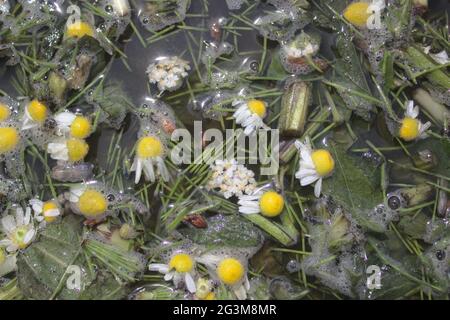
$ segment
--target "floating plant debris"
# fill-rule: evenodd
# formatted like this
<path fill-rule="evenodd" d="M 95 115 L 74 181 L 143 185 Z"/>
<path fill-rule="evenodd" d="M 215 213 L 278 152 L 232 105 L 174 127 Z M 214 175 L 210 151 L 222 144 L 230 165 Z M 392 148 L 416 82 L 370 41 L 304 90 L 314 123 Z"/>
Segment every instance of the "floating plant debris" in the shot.
<path fill-rule="evenodd" d="M 450 48 L 448 22 L 449 1 L 377 0 L 214 0 L 114 0 L 74 1 L 0 0 L 0 165 L 0 299 L 85 299 L 172 300 L 397 299 L 448 300 L 450 292 Z"/>

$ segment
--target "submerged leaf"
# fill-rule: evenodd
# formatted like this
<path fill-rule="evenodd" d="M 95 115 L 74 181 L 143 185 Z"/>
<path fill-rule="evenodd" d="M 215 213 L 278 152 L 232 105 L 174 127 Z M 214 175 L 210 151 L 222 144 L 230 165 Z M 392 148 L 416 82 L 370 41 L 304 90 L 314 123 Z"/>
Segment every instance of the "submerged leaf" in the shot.
<path fill-rule="evenodd" d="M 73 215 L 69 215 L 59 223 L 51 224 L 40 234 L 40 238 L 32 244 L 24 251 L 17 256 L 18 271 L 17 275 L 19 287 L 26 298 L 37 299 L 82 299 L 89 296 L 94 292 L 98 294 L 102 292 L 116 298 L 120 297 L 121 286 L 107 273 L 100 277 L 100 272 L 96 275 L 91 274 L 86 266 L 86 261 L 82 250 L 81 241 L 82 224 L 80 218 Z M 80 286 L 76 286 L 78 279 L 73 279 L 74 286 L 68 285 L 70 281 L 69 276 L 75 277 L 79 275 Z M 103 288 L 107 284 L 110 290 Z M 97 300 L 103 297 L 97 294 Z"/>
<path fill-rule="evenodd" d="M 391 214 L 383 204 L 383 194 L 381 189 L 374 176 L 377 172 L 377 168 L 366 163 L 361 165 L 361 161 L 349 155 L 337 144 L 330 142 L 330 149 L 336 164 L 335 170 L 332 176 L 324 179 L 322 190 L 323 194 L 330 196 L 337 204 L 343 207 L 345 211 L 349 212 L 351 216 L 357 223 L 374 231 L 383 232 Z"/>
<path fill-rule="evenodd" d="M 209 248 L 232 247 L 246 248 L 259 247 L 263 241 L 263 235 L 252 223 L 245 220 L 236 215 L 220 215 L 220 214 L 207 219 L 208 228 L 201 229 L 189 228 L 180 229 L 179 231 L 183 236 L 197 244 L 204 245 Z"/>

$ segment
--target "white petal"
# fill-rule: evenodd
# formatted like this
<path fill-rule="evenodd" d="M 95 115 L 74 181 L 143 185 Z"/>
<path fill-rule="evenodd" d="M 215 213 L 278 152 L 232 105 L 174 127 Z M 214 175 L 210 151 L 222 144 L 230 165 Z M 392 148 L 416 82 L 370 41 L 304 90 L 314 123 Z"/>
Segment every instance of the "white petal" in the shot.
<path fill-rule="evenodd" d="M 141 159 L 136 156 L 133 163 L 131 170 L 131 171 L 135 171 L 135 184 L 139 183 L 141 177 L 142 171 L 142 163 Z"/>
<path fill-rule="evenodd" d="M 259 206 L 258 208 L 250 207 L 246 206 L 248 207 L 241 206 L 240 208 L 239 206 L 239 212 L 245 214 L 255 214 L 260 212 Z"/>
<path fill-rule="evenodd" d="M 322 182 L 322 178 L 320 178 L 316 183 L 314 189 L 314 193 L 317 198 L 320 196 L 321 192 Z"/>
<path fill-rule="evenodd" d="M 153 165 L 153 161 L 150 159 L 147 159 L 143 160 L 143 170 L 146 177 L 146 178 L 152 182 L 154 182 L 156 179 L 154 170 Z"/>
<path fill-rule="evenodd" d="M 26 234 L 24 238 L 24 243 L 27 244 L 31 242 L 35 235 L 35 231 L 34 229 L 30 229 Z"/>
<path fill-rule="evenodd" d="M 3 229 L 6 233 L 10 233 L 16 226 L 16 222 L 13 216 L 9 215 L 6 215 L 8 216 L 3 217 L 1 221 L 2 223 Z"/>
<path fill-rule="evenodd" d="M 185 283 L 187 288 L 189 292 L 194 293 L 196 292 L 196 286 L 194 280 L 189 272 L 185 273 Z"/>
<path fill-rule="evenodd" d="M 55 217 L 60 215 L 60 213 L 59 209 L 52 209 L 48 210 L 43 214 L 47 217 Z"/>
<path fill-rule="evenodd" d="M 157 157 L 156 160 L 158 171 L 164 181 L 169 181 L 170 177 L 169 173 L 163 159 L 161 157 Z"/>
<path fill-rule="evenodd" d="M 43 206 L 43 202 L 41 200 L 37 199 L 30 199 L 29 202 L 36 214 L 37 213 L 41 213 L 42 211 Z"/>
<path fill-rule="evenodd" d="M 16 225 L 17 227 L 21 226 L 25 224 L 24 218 L 24 214 L 23 209 L 19 207 L 19 208 L 16 209 Z"/>
<path fill-rule="evenodd" d="M 174 271 L 170 272 L 169 271 L 166 275 L 165 273 L 164 279 L 165 281 L 169 281 L 174 277 L 175 273 Z"/>
<path fill-rule="evenodd" d="M 313 175 L 305 177 L 300 180 L 301 185 L 304 186 L 308 185 L 314 182 L 320 178 L 318 175 Z"/>
<path fill-rule="evenodd" d="M 148 269 L 149 267 L 149 271 L 155 271 L 166 274 L 169 270 L 169 266 L 165 264 L 160 264 L 154 263 L 156 264 L 149 264 Z"/>

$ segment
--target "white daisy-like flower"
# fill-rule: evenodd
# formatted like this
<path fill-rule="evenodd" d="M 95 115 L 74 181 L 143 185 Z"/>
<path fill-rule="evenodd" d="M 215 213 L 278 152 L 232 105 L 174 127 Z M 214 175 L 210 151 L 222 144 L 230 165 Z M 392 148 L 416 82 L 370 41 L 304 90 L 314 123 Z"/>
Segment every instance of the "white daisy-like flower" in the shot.
<path fill-rule="evenodd" d="M 247 297 L 247 293 L 250 288 L 247 272 L 248 268 L 248 263 L 245 259 L 238 257 L 225 257 L 220 254 L 207 253 L 197 258 L 197 261 L 207 266 L 212 278 L 216 279 L 230 288 L 239 300 L 245 300 Z"/>
<path fill-rule="evenodd" d="M 46 119 L 48 114 L 48 109 L 46 105 L 36 99 L 31 100 L 25 108 L 24 114 L 22 120 L 22 130 L 26 130 L 38 127 L 42 125 Z"/>
<path fill-rule="evenodd" d="M 196 293 L 196 284 L 195 280 L 196 275 L 195 266 L 195 261 L 191 255 L 182 252 L 178 252 L 173 255 L 172 256 L 167 264 L 163 264 L 155 263 L 149 264 L 149 271 L 156 271 L 164 274 L 164 281 L 173 281 L 173 282 L 177 288 L 181 284 L 179 283 L 184 283 L 188 291 L 192 293 Z"/>
<path fill-rule="evenodd" d="M 78 115 L 68 111 L 64 111 L 54 116 L 55 122 L 56 120 L 58 130 L 57 133 L 59 135 L 70 136 L 75 138 L 84 139 L 88 137 L 92 133 L 92 128 L 90 120 L 82 115 Z"/>
<path fill-rule="evenodd" d="M 232 105 L 237 108 L 233 115 L 237 124 L 241 125 L 244 129 L 244 135 L 251 135 L 259 129 L 268 129 L 269 127 L 265 124 L 264 124 L 263 120 L 267 114 L 267 110 L 266 103 L 261 100 L 252 99 L 247 101 L 241 100 L 237 100 L 233 101 Z"/>
<path fill-rule="evenodd" d="M 0 247 L 0 277 L 2 277 L 13 271 L 17 270 L 17 264 L 16 253 L 6 253 L 2 247 Z"/>
<path fill-rule="evenodd" d="M 25 211 L 22 208 L 18 207 L 15 209 L 16 213 L 15 216 L 11 215 L 7 215 L 1 219 L 1 227 L 2 231 L 6 234 L 6 238 L 0 241 L 0 246 L 4 246 L 8 252 L 14 252 L 20 249 L 25 249 L 33 240 L 36 234 L 31 215 L 31 208 L 27 207 Z"/>
<path fill-rule="evenodd" d="M 328 150 L 322 149 L 312 150 L 312 147 L 308 138 L 304 143 L 298 141 L 294 142 L 300 153 L 299 170 L 295 173 L 295 177 L 300 180 L 300 184 L 303 186 L 309 185 L 315 182 L 314 193 L 316 197 L 320 196 L 322 185 L 322 179 L 328 176 L 333 172 L 335 164 L 332 155 Z"/>
<path fill-rule="evenodd" d="M 159 58 L 156 62 L 149 65 L 146 71 L 150 83 L 156 84 L 160 91 L 174 91 L 181 87 L 184 78 L 188 76 L 188 72 L 190 69 L 189 63 L 186 61 L 175 56 L 173 57 L 165 57 Z"/>
<path fill-rule="evenodd" d="M 264 216 L 269 217 L 275 217 L 281 214 L 284 208 L 284 200 L 283 196 L 275 191 L 271 190 L 260 190 L 255 191 L 252 195 L 245 195 L 240 197 L 238 202 L 239 208 L 239 212 L 245 214 L 255 214 L 260 213 Z"/>
<path fill-rule="evenodd" d="M 435 54 L 430 53 L 431 49 L 431 46 L 426 46 L 428 47 L 424 47 L 424 53 L 428 54 L 430 57 L 438 63 L 442 65 L 449 63 L 450 61 L 448 54 L 445 50 L 442 50 L 442 51 Z"/>
<path fill-rule="evenodd" d="M 165 182 L 169 180 L 169 173 L 164 162 L 165 150 L 166 148 L 161 139 L 155 136 L 144 136 L 139 139 L 136 146 L 136 154 L 132 165 L 130 171 L 136 173 L 135 180 L 136 185 L 140 181 L 141 175 L 143 170 L 146 179 L 152 182 L 156 181 L 156 175 L 154 166 L 156 166 L 157 172 Z"/>
<path fill-rule="evenodd" d="M 108 201 L 104 193 L 100 190 L 93 186 L 90 186 L 89 183 L 83 183 L 81 184 L 73 185 L 70 189 L 68 197 L 67 197 L 70 203 L 72 211 L 77 214 L 83 215 L 86 219 L 96 221 L 100 221 L 111 212 L 108 208 Z"/>
<path fill-rule="evenodd" d="M 47 151 L 52 159 L 73 162 L 78 162 L 83 160 L 87 154 L 89 150 L 89 146 L 85 140 L 76 138 L 61 138 L 47 144 Z"/>
<path fill-rule="evenodd" d="M 229 160 L 219 160 L 221 159 L 215 161 L 211 166 L 212 175 L 207 185 L 208 190 L 216 189 L 227 199 L 233 196 L 241 197 L 244 194 L 250 194 L 256 189 L 256 183 L 253 171 L 248 169 L 243 165 L 239 164 L 237 160 L 233 159 Z"/>
<path fill-rule="evenodd" d="M 39 224 L 39 228 L 45 228 L 46 224 L 55 221 L 57 217 L 61 215 L 61 210 L 59 206 L 55 200 L 52 200 L 44 202 L 40 200 L 35 198 L 30 200 L 29 202 L 34 212 L 34 218 Z"/>
<path fill-rule="evenodd" d="M 405 115 L 400 124 L 399 135 L 403 140 L 408 141 L 412 141 L 418 139 L 423 139 L 427 137 L 426 131 L 431 127 L 431 123 L 427 122 L 424 124 L 419 120 L 417 118 L 419 114 L 419 107 L 414 105 L 414 101 L 410 100 L 407 105 Z"/>

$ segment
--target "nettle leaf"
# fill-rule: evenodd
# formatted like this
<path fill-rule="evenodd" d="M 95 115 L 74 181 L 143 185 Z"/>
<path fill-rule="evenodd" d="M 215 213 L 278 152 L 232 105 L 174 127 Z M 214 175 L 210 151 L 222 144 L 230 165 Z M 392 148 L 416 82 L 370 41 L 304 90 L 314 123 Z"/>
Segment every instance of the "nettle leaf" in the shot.
<path fill-rule="evenodd" d="M 361 164 L 361 160 L 347 154 L 343 148 L 333 142 L 330 142 L 330 151 L 335 161 L 335 169 L 331 177 L 323 179 L 322 193 L 329 196 L 339 205 L 349 212 L 356 222 L 362 226 L 377 232 L 383 232 L 385 228 L 377 221 L 380 219 L 374 219 L 375 209 L 378 205 L 382 204 L 384 198 L 379 184 L 375 178 L 379 170 L 375 166 L 368 163 Z"/>
<path fill-rule="evenodd" d="M 260 246 L 263 241 L 263 236 L 259 229 L 250 222 L 236 215 L 223 215 L 219 214 L 207 219 L 208 227 L 203 229 L 191 228 L 178 229 L 183 236 L 197 244 L 207 246 L 208 248 L 221 247 L 251 248 Z"/>
<path fill-rule="evenodd" d="M 431 151 L 437 163 L 436 167 L 429 171 L 431 171 L 446 176 L 450 176 L 450 161 L 447 160 L 450 159 L 450 140 L 446 139 L 428 138 L 420 141 L 415 144 L 414 147 L 415 152 L 424 151 L 422 150 L 427 150 Z"/>
<path fill-rule="evenodd" d="M 271 62 L 267 70 L 266 76 L 269 77 L 278 79 L 282 80 L 290 76 L 290 74 L 286 72 L 281 62 L 279 53 L 277 50 L 273 55 L 271 61 Z"/>
<path fill-rule="evenodd" d="M 91 274 L 86 266 L 85 256 L 81 245 L 82 225 L 80 218 L 70 214 L 59 223 L 50 224 L 41 232 L 38 240 L 33 243 L 17 257 L 17 264 L 18 268 L 17 275 L 19 287 L 26 298 L 43 300 L 48 299 L 81 299 L 85 296 L 90 296 L 89 292 L 102 293 L 106 287 L 110 288 L 104 293 L 119 298 L 121 287 L 110 275 L 105 273 L 103 276 Z M 80 271 L 80 277 L 81 291 L 75 286 L 67 286 L 67 279 L 76 273 L 75 268 Z M 97 295 L 96 299 L 103 298 Z M 108 280 L 109 276 L 114 282 Z"/>
<path fill-rule="evenodd" d="M 333 66 L 335 72 L 332 81 L 339 86 L 347 89 L 337 88 L 337 91 L 344 101 L 347 107 L 361 117 L 367 121 L 370 117 L 370 112 L 375 110 L 374 109 L 373 103 L 369 100 L 373 95 L 368 84 L 362 64 L 361 59 L 352 41 L 344 36 L 338 36 L 336 43 L 337 50 L 340 58 L 338 58 Z M 359 95 L 353 93 L 358 91 Z M 367 99 L 363 98 L 367 95 Z"/>

